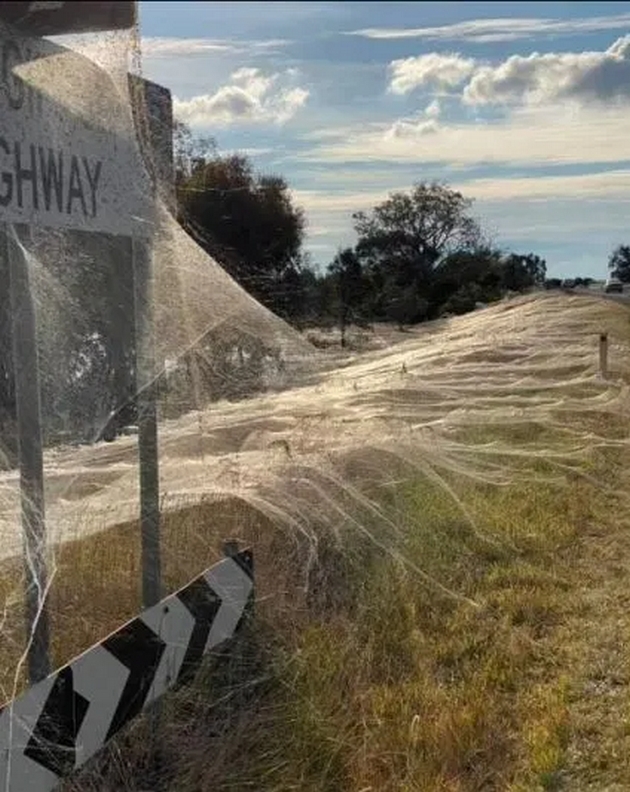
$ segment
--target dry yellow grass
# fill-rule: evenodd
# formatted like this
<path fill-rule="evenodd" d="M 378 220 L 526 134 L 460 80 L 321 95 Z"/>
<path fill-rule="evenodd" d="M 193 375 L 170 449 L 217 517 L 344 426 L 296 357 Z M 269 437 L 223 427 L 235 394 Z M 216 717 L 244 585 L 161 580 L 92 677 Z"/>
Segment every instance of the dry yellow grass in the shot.
<path fill-rule="evenodd" d="M 453 466 L 436 479 L 421 470 L 363 484 L 374 510 L 363 499 L 335 495 L 341 505 L 335 525 L 313 513 L 311 534 L 264 515 L 244 500 L 204 504 L 164 516 L 165 576 L 170 587 L 178 586 L 217 559 L 220 539 L 234 534 L 255 548 L 258 595 L 255 621 L 246 631 L 232 659 L 216 655 L 190 689 L 166 699 L 157 780 L 149 765 L 141 721 L 66 787 L 73 790 L 128 790 L 152 787 L 188 792 L 258 790 L 266 792 L 453 792 L 624 789 L 630 787 L 630 769 L 615 744 L 626 733 L 627 680 L 613 684 L 609 647 L 630 630 L 619 601 L 630 550 L 622 532 L 630 515 L 624 494 L 629 447 L 611 442 L 629 437 L 622 397 L 613 411 L 593 378 L 570 382 L 573 372 L 563 372 L 555 383 L 557 398 L 542 415 L 539 402 L 512 419 L 489 408 L 484 423 L 480 396 L 469 420 L 449 426 L 448 439 L 512 471 L 510 485 L 469 477 Z M 59 548 L 52 598 L 56 637 L 64 624 L 64 640 L 55 644 L 55 661 L 65 661 L 138 610 L 138 525 L 131 523 Z M 625 350 L 630 339 L 627 314 L 617 306 L 605 320 L 616 343 Z M 12 645 L 2 640 L 2 685 L 8 691 L 21 637 L 15 626 Z M 587 695 L 597 669 L 604 680 L 601 701 L 614 710 L 603 723 L 600 700 Z M 346 460 L 346 480 L 365 478 L 363 467 Z M 16 592 L 18 569 L 3 577 L 3 593 Z M 522 398 L 544 392 L 545 369 Z M 514 394 L 518 386 L 495 381 L 493 395 Z M 620 569 L 612 584 L 609 576 L 615 562 Z M 610 612 L 598 619 L 597 609 L 605 604 Z M 375 454 L 384 467 L 394 458 Z M 571 456 L 577 441 L 584 453 Z"/>
<path fill-rule="evenodd" d="M 270 551 L 266 563 L 275 568 L 272 585 L 261 590 L 254 633 L 245 637 L 240 666 L 220 665 L 218 678 L 212 675 L 213 662 L 191 689 L 169 700 L 162 739 L 167 769 L 165 789 L 181 790 L 393 790 L 457 791 L 506 790 L 513 792 L 560 789 L 571 733 L 570 697 L 575 694 L 576 668 L 568 663 L 581 636 L 563 634 L 566 624 L 579 616 L 583 569 L 576 576 L 574 543 L 592 521 L 606 519 L 606 504 L 594 487 L 576 481 L 559 491 L 527 485 L 498 491 L 466 484 L 459 493 L 483 526 L 506 526 L 515 549 L 487 547 L 439 492 L 423 483 L 413 483 L 396 497 L 397 518 L 405 524 L 405 554 L 451 590 L 474 601 L 475 606 L 439 595 L 401 564 L 357 545 L 340 560 L 332 547 L 322 554 L 319 585 L 324 590 L 337 585 L 341 562 L 346 593 L 340 602 L 303 598 L 283 560 Z M 146 753 L 141 745 L 139 724 L 135 741 L 128 735 L 121 753 L 108 752 L 108 789 L 132 789 L 146 774 Z M 103 789 L 101 775 L 92 768 L 71 789 Z M 280 575 L 294 595 L 279 603 Z M 540 500 L 533 513 L 532 496 Z"/>

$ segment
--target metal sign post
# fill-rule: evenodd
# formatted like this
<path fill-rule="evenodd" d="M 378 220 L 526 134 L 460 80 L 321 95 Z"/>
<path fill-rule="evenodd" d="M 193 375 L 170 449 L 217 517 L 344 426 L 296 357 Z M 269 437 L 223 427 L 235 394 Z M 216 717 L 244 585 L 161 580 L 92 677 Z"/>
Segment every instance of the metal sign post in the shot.
<path fill-rule="evenodd" d="M 87 108 L 97 84 L 101 101 L 117 101 L 116 85 L 96 65 L 79 54 L 38 36 L 130 26 L 135 17 L 137 3 L 36 3 L 0 2 L 0 55 L 3 89 L 0 93 L 0 149 L 4 167 L 0 189 L 0 222 L 8 232 L 2 253 L 6 253 L 11 303 L 14 368 L 15 372 L 22 514 L 27 588 L 26 597 L 30 682 L 37 682 L 49 673 L 47 621 L 45 603 L 47 587 L 41 414 L 36 335 L 36 314 L 24 249 L 13 232 L 15 227 L 49 227 L 128 236 L 134 236 L 134 217 L 149 215 L 145 179 L 131 128 L 128 135 L 115 133 L 70 112 L 42 86 L 41 64 L 50 59 L 55 81 L 64 85 L 69 95 L 82 96 Z M 153 571 L 145 584 L 145 604 L 159 600 L 159 554 L 157 542 L 157 451 L 154 401 L 149 389 L 141 419 L 140 452 L 143 536 Z M 148 241 L 135 246 L 141 272 L 148 257 Z M 137 336 L 141 340 L 149 335 L 142 328 Z M 148 314 L 141 305 L 138 316 Z"/>
<path fill-rule="evenodd" d="M 8 261 L 13 361 L 14 365 L 18 448 L 20 472 L 21 512 L 24 551 L 27 649 L 29 680 L 31 685 L 45 678 L 50 672 L 48 618 L 46 604 L 46 597 L 48 578 L 46 566 L 46 543 L 41 413 L 35 308 L 31 291 L 28 262 L 13 227 L 5 226 L 4 250 Z"/>
<path fill-rule="evenodd" d="M 142 544 L 142 603 L 145 608 L 152 606 L 161 599 L 161 585 L 159 484 L 156 390 L 153 344 L 152 278 L 151 251 L 148 242 L 141 233 L 144 229 L 140 228 L 132 236 L 132 249 L 134 292 L 136 378 L 138 422 L 138 442 L 140 489 L 140 513 Z"/>

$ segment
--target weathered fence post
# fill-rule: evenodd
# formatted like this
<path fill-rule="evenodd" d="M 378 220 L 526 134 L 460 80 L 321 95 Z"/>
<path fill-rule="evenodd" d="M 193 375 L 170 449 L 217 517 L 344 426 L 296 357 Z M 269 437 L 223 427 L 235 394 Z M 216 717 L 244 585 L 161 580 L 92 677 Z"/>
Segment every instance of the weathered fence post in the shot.
<path fill-rule="evenodd" d="M 600 373 L 602 378 L 606 379 L 608 375 L 608 332 L 601 332 L 599 340 L 599 359 Z"/>

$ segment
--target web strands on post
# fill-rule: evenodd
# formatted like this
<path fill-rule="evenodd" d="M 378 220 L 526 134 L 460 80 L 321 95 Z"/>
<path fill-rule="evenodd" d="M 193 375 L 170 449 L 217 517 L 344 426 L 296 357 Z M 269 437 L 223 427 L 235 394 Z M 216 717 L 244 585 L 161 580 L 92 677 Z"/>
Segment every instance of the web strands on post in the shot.
<path fill-rule="evenodd" d="M 61 34 L 99 31 L 104 30 L 108 31 L 121 28 L 129 28 L 134 24 L 136 3 L 123 0 L 112 2 L 85 3 L 65 2 L 54 0 L 21 1 L 3 0 L 0 18 L 25 34 L 33 36 L 51 36 Z"/>
<path fill-rule="evenodd" d="M 69 360 L 61 361 L 56 353 L 42 355 L 40 365 L 50 370 L 50 381 L 69 368 L 75 368 L 76 390 L 81 390 L 86 380 L 84 359 L 108 354 L 98 347 L 112 348 L 99 330 L 108 323 L 115 329 L 123 327 L 128 313 L 130 254 L 121 250 L 125 236 L 152 234 L 156 378 L 195 347 L 202 355 L 227 341 L 230 347 L 259 347 L 270 361 L 282 356 L 312 356 L 312 350 L 296 332 L 254 300 L 181 229 L 171 212 L 170 170 L 164 164 L 170 141 L 165 129 L 155 135 L 154 109 L 159 88 L 145 81 L 143 91 L 134 90 L 140 78 L 130 79 L 125 67 L 131 44 L 131 31 L 118 34 L 113 44 L 108 36 L 97 36 L 90 45 L 74 36 L 75 51 L 44 40 L 28 38 L 3 25 L 0 40 L 5 65 L 0 103 L 3 117 L 0 136 L 0 218 L 12 222 L 29 224 L 38 231 L 34 245 L 26 244 L 35 256 L 37 300 L 39 304 L 42 343 L 56 335 Z M 255 391 L 260 374 L 229 363 L 231 371 L 220 373 L 223 379 L 251 380 Z M 54 412 L 70 422 L 77 398 L 57 393 Z M 194 394 L 196 403 L 223 394 L 215 381 Z M 82 426 L 79 439 L 98 435 L 97 427 Z M 92 321 L 94 311 L 110 312 L 104 320 Z M 101 428 L 112 404 L 95 421 Z M 95 388 L 95 402 L 108 386 Z"/>

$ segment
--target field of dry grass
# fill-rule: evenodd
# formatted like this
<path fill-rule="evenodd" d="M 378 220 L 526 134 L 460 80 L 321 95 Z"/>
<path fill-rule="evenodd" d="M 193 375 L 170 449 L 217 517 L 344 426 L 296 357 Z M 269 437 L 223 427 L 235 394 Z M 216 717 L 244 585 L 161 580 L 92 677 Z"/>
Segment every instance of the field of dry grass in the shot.
<path fill-rule="evenodd" d="M 165 700 L 158 755 L 149 763 L 147 723 L 140 721 L 66 786 L 67 790 L 141 790 L 301 792 L 536 792 L 547 790 L 620 790 L 629 788 L 628 663 L 621 648 L 630 633 L 623 576 L 630 566 L 627 485 L 629 456 L 625 357 L 630 346 L 630 326 L 625 308 L 590 299 L 558 297 L 557 340 L 543 351 L 533 336 L 528 361 L 509 369 L 518 320 L 465 354 L 467 364 L 485 367 L 494 390 L 470 399 L 465 419 L 448 423 L 440 440 L 460 449 L 460 463 L 439 472 L 383 452 L 372 465 L 388 469 L 381 482 L 344 469 L 347 482 L 363 494 L 319 492 L 337 503 L 337 521 L 319 520 L 315 509 L 307 532 L 258 509 L 251 497 L 205 502 L 164 514 L 163 553 L 167 588 L 180 586 L 218 558 L 221 539 L 232 535 L 255 548 L 257 612 L 231 654 L 214 655 L 191 688 Z M 139 532 L 134 520 L 59 547 L 51 596 L 55 663 L 63 663 L 139 610 Z M 7 559 L 0 582 L 0 601 L 7 603 L 0 653 L 0 689 L 5 696 L 14 689 L 15 666 L 25 639 L 15 609 L 21 569 Z M 610 332 L 614 350 L 611 383 L 597 381 L 593 329 L 603 323 Z M 538 321 L 555 333 L 548 302 L 523 302 L 527 322 Z M 466 385 L 466 378 L 444 364 L 444 390 Z M 465 317 L 449 325 L 451 335 L 479 332 Z M 503 480 L 488 474 L 488 461 L 511 474 Z M 409 404 L 385 389 L 400 412 Z M 563 350 L 553 378 L 555 342 Z M 476 477 L 462 462 L 477 459 Z M 493 402 L 511 405 L 512 413 L 501 412 Z M 402 359 L 414 361 L 411 346 Z"/>

